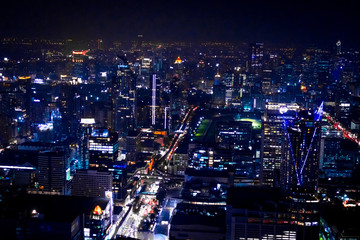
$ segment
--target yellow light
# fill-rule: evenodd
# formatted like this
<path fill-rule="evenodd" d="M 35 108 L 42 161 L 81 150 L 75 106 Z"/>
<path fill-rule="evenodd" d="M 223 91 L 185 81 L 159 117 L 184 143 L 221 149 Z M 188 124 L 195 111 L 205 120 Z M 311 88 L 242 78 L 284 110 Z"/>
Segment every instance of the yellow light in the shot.
<path fill-rule="evenodd" d="M 95 215 L 101 215 L 103 211 L 102 210 L 100 206 L 98 205 L 97 205 L 94 210 L 93 213 Z"/>

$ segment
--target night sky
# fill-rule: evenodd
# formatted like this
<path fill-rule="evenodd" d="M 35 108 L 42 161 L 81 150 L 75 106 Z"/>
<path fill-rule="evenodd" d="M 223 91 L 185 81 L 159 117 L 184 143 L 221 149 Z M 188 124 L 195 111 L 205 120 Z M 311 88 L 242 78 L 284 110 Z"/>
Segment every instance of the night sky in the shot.
<path fill-rule="evenodd" d="M 143 34 L 146 40 L 170 41 L 175 40 L 198 41 L 216 40 L 223 41 L 241 41 L 248 42 L 261 41 L 276 44 L 332 44 L 338 40 L 342 40 L 344 46 L 358 47 L 360 43 L 360 17 L 358 5 L 359 1 L 336 1 L 332 0 L 324 1 L 285 1 L 281 0 L 273 1 L 175 1 L 171 0 L 145 1 L 104 1 L 100 0 L 76 1 L 19 1 L 13 0 L 0 7 L 0 37 L 4 36 L 59 38 L 90 39 L 99 37 L 110 40 L 129 40 L 134 38 L 139 34 Z"/>

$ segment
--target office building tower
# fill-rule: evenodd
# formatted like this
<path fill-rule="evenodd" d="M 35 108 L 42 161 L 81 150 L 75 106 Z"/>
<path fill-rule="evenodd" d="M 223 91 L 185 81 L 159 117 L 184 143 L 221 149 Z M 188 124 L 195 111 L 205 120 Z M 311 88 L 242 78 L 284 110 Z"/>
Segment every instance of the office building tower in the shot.
<path fill-rule="evenodd" d="M 213 88 L 213 104 L 216 108 L 217 107 L 225 106 L 226 92 L 226 86 L 220 83 L 219 84 L 215 84 Z"/>
<path fill-rule="evenodd" d="M 283 155 L 283 149 L 285 144 L 287 144 L 285 136 L 284 126 L 283 128 L 284 121 L 291 123 L 295 118 L 299 108 L 298 104 L 276 103 L 271 102 L 266 104 L 265 114 L 262 119 L 261 162 L 261 167 L 260 180 L 263 185 L 274 186 L 278 186 L 280 179 L 280 167 Z"/>
<path fill-rule="evenodd" d="M 118 160 L 118 134 L 110 132 L 108 129 L 94 129 L 91 134 L 89 141 L 89 169 L 102 170 L 107 170 L 112 164 Z"/>
<path fill-rule="evenodd" d="M 156 74 L 153 74 L 152 77 L 152 97 L 151 114 L 151 123 L 153 127 L 156 123 L 156 85 L 157 87 L 156 80 L 157 82 L 156 77 L 157 79 Z"/>
<path fill-rule="evenodd" d="M 92 129 L 95 123 L 95 119 L 93 118 L 81 118 L 80 126 L 79 128 L 78 135 L 79 155 L 79 165 L 78 167 L 82 169 L 86 169 L 88 168 L 89 160 L 89 139 L 91 135 Z"/>
<path fill-rule="evenodd" d="M 281 166 L 281 188 L 287 192 L 292 193 L 296 192 L 299 193 L 308 193 L 312 194 L 316 191 L 318 183 L 319 162 L 320 156 L 320 144 L 321 128 L 322 106 L 313 114 L 308 111 L 301 111 L 294 120 L 289 123 L 284 119 L 283 125 L 285 132 L 286 141 L 283 148 L 283 154 Z"/>
<path fill-rule="evenodd" d="M 66 192 L 65 186 L 66 182 L 66 175 L 67 157 L 65 152 L 59 151 L 44 151 L 39 153 L 38 160 L 38 177 L 40 189 L 45 192 L 57 194 L 65 194 Z"/>
<path fill-rule="evenodd" d="M 132 165 L 137 163 L 138 159 L 139 149 L 138 150 L 140 143 L 140 132 L 134 131 L 132 131 L 128 133 L 128 136 L 126 136 L 126 157 L 127 165 Z"/>
<path fill-rule="evenodd" d="M 182 118 L 185 114 L 188 107 L 187 96 L 188 92 L 187 90 L 187 86 L 185 82 L 180 80 L 177 76 L 175 76 L 171 79 L 170 84 L 170 114 L 169 116 L 170 122 L 168 127 L 171 133 L 177 130 L 181 124 Z"/>
<path fill-rule="evenodd" d="M 264 43 L 256 43 L 250 45 L 250 72 L 256 76 L 260 76 L 262 73 L 263 62 L 264 54 Z"/>
<path fill-rule="evenodd" d="M 117 57 L 118 63 L 116 66 L 116 76 L 113 76 L 112 81 L 110 93 L 111 93 L 112 103 L 112 112 L 113 114 L 111 122 L 111 128 L 115 131 L 119 131 L 119 134 L 125 136 L 128 130 L 135 127 L 135 100 L 136 80 L 135 76 L 133 72 L 128 65 L 127 60 L 123 57 Z"/>
<path fill-rule="evenodd" d="M 75 196 L 96 197 L 105 198 L 107 192 L 112 191 L 112 187 L 113 183 L 112 176 L 111 172 L 101 172 L 94 170 L 78 170 L 74 176 L 72 183 L 71 191 L 71 195 Z"/>
<path fill-rule="evenodd" d="M 263 79 L 261 85 L 261 89 L 263 94 L 267 95 L 271 95 L 273 93 L 272 90 L 272 70 L 266 69 L 264 69 L 263 72 Z"/>
<path fill-rule="evenodd" d="M 348 100 L 340 100 L 340 101 L 336 103 L 335 110 L 335 117 L 342 123 L 348 125 L 350 125 L 351 117 L 350 118 L 351 110 L 351 102 Z"/>

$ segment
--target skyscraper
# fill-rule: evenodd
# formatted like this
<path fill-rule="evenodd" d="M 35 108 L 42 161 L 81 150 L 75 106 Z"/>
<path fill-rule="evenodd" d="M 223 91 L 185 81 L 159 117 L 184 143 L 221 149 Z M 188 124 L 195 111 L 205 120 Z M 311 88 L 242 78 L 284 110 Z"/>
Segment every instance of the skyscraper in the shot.
<path fill-rule="evenodd" d="M 71 195 L 75 196 L 98 197 L 105 198 L 106 191 L 112 191 L 112 185 L 113 183 L 112 178 L 112 174 L 109 172 L 100 172 L 93 170 L 78 170 L 74 176 L 71 191 Z"/>
<path fill-rule="evenodd" d="M 294 120 L 299 107 L 297 104 L 281 103 L 271 103 L 271 102 L 266 105 L 265 113 L 262 119 L 262 136 L 261 149 L 262 147 L 261 156 L 261 173 L 260 180 L 262 184 L 270 186 L 278 186 L 280 179 L 280 166 L 283 155 L 283 150 L 286 143 L 285 133 L 284 129 L 283 124 L 285 120 L 290 123 Z"/>
<path fill-rule="evenodd" d="M 91 134 L 89 141 L 89 168 L 97 170 L 106 170 L 110 167 L 117 161 L 118 157 L 118 133 L 112 133 L 107 129 L 94 129 Z"/>
<path fill-rule="evenodd" d="M 151 123 L 153 127 L 156 123 L 156 84 L 157 86 L 156 81 L 156 74 L 153 74 L 152 77 L 152 101 L 151 110 L 152 108 L 151 113 L 151 120 L 152 118 Z"/>
<path fill-rule="evenodd" d="M 261 75 L 262 71 L 263 64 L 264 50 L 264 43 L 256 43 L 250 45 L 250 72 L 257 76 Z"/>
<path fill-rule="evenodd" d="M 337 55 L 340 55 L 341 53 L 341 42 L 339 39 L 336 43 L 337 51 Z"/>
<path fill-rule="evenodd" d="M 45 192 L 48 192 L 60 194 L 65 194 L 66 172 L 66 156 L 65 152 L 59 151 L 44 151 L 39 154 L 38 159 L 38 168 L 39 172 L 38 176 L 40 188 L 42 190 Z"/>
<path fill-rule="evenodd" d="M 135 127 L 135 96 L 136 80 L 135 76 L 133 72 L 130 68 L 128 64 L 126 59 L 122 57 L 117 57 L 118 63 L 116 67 L 116 76 L 113 77 L 112 82 L 111 93 L 113 109 L 112 107 L 113 117 L 111 126 L 115 131 L 119 131 L 120 135 L 126 135 L 127 131 Z"/>
<path fill-rule="evenodd" d="M 299 112 L 296 118 L 290 123 L 284 120 L 285 137 L 288 141 L 284 145 L 283 156 L 281 166 L 281 185 L 282 189 L 288 192 L 314 193 L 317 188 L 319 167 L 320 151 L 320 145 L 322 106 L 313 114 L 307 111 L 303 111 Z"/>

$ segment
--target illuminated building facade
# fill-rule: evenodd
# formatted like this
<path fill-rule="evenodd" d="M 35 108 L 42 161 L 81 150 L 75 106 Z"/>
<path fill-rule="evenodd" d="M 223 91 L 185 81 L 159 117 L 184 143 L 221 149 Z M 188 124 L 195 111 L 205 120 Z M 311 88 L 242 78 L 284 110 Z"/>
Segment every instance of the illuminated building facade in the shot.
<path fill-rule="evenodd" d="M 95 119 L 93 118 L 82 118 L 80 124 L 81 124 L 78 133 L 78 137 L 79 141 L 78 142 L 79 147 L 80 163 L 80 168 L 85 169 L 89 168 L 88 167 L 89 161 L 89 139 L 91 135 L 92 129 L 95 123 Z"/>
<path fill-rule="evenodd" d="M 112 100 L 112 111 L 111 128 L 116 131 L 119 131 L 120 135 L 126 135 L 129 129 L 135 128 L 135 100 L 136 80 L 135 76 L 133 72 L 130 68 L 125 58 L 118 58 L 118 64 L 116 67 L 116 76 L 113 76 L 111 88 L 110 92 Z"/>
<path fill-rule="evenodd" d="M 125 181 L 126 181 L 126 172 L 124 171 L 126 167 L 126 163 L 124 162 L 118 161 L 119 150 L 118 135 L 119 134 L 111 132 L 107 129 L 94 129 L 91 134 L 89 141 L 89 170 L 95 170 L 109 172 L 112 174 L 112 182 L 113 198 L 121 198 L 122 196 L 121 191 Z"/>
<path fill-rule="evenodd" d="M 153 74 L 152 77 L 152 101 L 151 110 L 152 108 L 151 113 L 151 123 L 153 127 L 156 123 L 156 88 L 157 84 L 156 83 L 157 79 L 156 74 Z"/>
<path fill-rule="evenodd" d="M 256 43 L 250 45 L 250 72 L 252 73 L 256 76 L 258 76 L 262 74 L 263 63 L 264 53 L 264 43 Z"/>
<path fill-rule="evenodd" d="M 265 113 L 262 119 L 262 123 L 261 154 L 261 167 L 260 180 L 263 185 L 274 186 L 278 186 L 280 179 L 280 166 L 282 161 L 284 146 L 287 144 L 283 124 L 285 119 L 289 124 L 294 120 L 299 108 L 298 104 L 274 103 L 268 103 L 266 106 Z"/>
<path fill-rule="evenodd" d="M 72 62 L 77 63 L 83 63 L 84 61 L 87 57 L 86 53 L 90 51 L 89 50 L 85 50 L 83 51 L 73 51 L 72 54 Z"/>
<path fill-rule="evenodd" d="M 89 141 L 89 169 L 106 170 L 110 167 L 117 161 L 118 157 L 118 134 L 110 132 L 108 129 L 94 129 L 91 134 Z"/>
<path fill-rule="evenodd" d="M 230 149 L 234 149 L 241 150 L 250 149 L 251 143 L 251 137 L 252 123 L 244 121 L 231 121 L 229 122 L 218 122 L 216 131 L 217 131 L 216 137 L 216 141 L 221 148 Z"/>
<path fill-rule="evenodd" d="M 303 111 L 299 112 L 297 117 L 289 124 L 285 119 L 284 124 L 286 139 L 286 144 L 284 144 L 283 156 L 281 166 L 281 185 L 282 189 L 288 192 L 300 192 L 313 193 L 317 190 L 319 169 L 320 149 L 321 124 L 322 108 L 318 113 L 312 114 L 307 111 Z"/>

